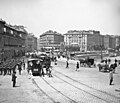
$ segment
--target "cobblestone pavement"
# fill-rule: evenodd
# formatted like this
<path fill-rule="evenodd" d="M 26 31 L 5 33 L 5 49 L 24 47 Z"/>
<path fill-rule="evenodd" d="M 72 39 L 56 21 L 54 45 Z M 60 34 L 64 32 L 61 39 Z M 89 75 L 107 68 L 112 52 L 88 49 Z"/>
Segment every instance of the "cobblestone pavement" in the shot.
<path fill-rule="evenodd" d="M 99 72 L 98 67 L 93 68 L 81 67 L 80 68 L 77 72 L 75 71 L 76 67 L 77 59 L 76 61 L 74 60 L 69 60 L 69 69 L 66 69 L 65 66 L 66 64 L 65 63 L 66 59 L 62 59 L 64 58 L 60 59 L 57 61 L 61 63 L 58 63 L 58 67 L 60 67 L 59 69 L 63 71 L 66 74 L 71 77 L 71 76 L 73 77 L 74 75 L 74 78 L 86 84 L 91 86 L 102 90 L 107 92 L 111 92 L 111 94 L 113 94 L 117 96 L 120 96 L 119 92 L 115 92 L 116 87 L 117 88 L 120 88 L 120 67 L 119 65 L 116 69 L 116 73 L 114 73 L 114 82 L 113 80 L 114 85 L 110 86 L 109 83 L 109 73 L 105 72 Z M 120 57 L 117 57 L 118 60 Z M 111 59 L 114 60 L 114 58 Z M 62 69 L 61 67 L 62 64 Z M 75 76 L 74 74 L 75 72 Z M 71 73 L 68 73 L 69 72 Z"/>
<path fill-rule="evenodd" d="M 53 68 L 52 75 L 53 75 L 52 79 L 45 75 L 45 77 L 34 76 L 32 79 L 28 79 L 28 76 L 26 70 L 23 70 L 22 75 L 19 75 L 17 71 L 17 83 L 15 88 L 12 87 L 12 85 L 11 76 L 8 75 L 4 76 L 0 76 L 0 103 L 120 103 L 120 92 L 114 90 L 120 88 L 120 67 L 116 68 L 116 72 L 114 75 L 114 85 L 109 86 L 109 73 L 105 73 L 101 72 L 98 71 L 98 68 L 86 68 L 82 67 L 77 71 L 75 71 L 76 67 L 76 62 L 78 61 L 70 60 L 69 63 L 70 63 L 69 68 L 65 68 L 65 63 L 66 59 L 58 59 L 58 64 L 56 65 L 55 66 L 52 62 Z"/>
<path fill-rule="evenodd" d="M 49 100 L 47 96 L 42 93 L 33 83 L 31 79 L 28 79 L 26 70 L 23 70 L 22 73 L 22 75 L 19 75 L 17 72 L 17 81 L 16 86 L 14 89 L 12 86 L 11 76 L 10 75 L 2 76 L 0 74 L 0 103 L 48 103 Z"/>

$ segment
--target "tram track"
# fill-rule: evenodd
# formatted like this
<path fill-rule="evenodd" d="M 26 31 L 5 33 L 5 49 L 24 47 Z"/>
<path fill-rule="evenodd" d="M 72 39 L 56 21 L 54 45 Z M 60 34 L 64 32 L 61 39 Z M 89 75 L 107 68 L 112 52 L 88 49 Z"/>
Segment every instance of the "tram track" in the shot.
<path fill-rule="evenodd" d="M 59 81 L 61 84 L 58 85 L 61 85 L 57 87 L 57 85 L 52 85 L 54 84 L 50 83 L 48 79 L 41 78 L 46 82 L 47 86 L 48 85 L 58 92 L 59 93 L 63 95 L 65 97 L 71 101 L 68 103 L 72 103 L 70 102 L 75 103 L 88 103 L 86 102 L 91 101 L 91 103 L 101 103 L 101 100 L 102 102 L 103 103 L 109 103 L 111 102 L 107 102 L 105 101 L 99 99 L 101 98 L 97 98 L 97 99 L 96 101 L 95 96 L 93 97 L 94 96 L 89 96 L 91 95 L 87 93 L 86 95 L 85 91 L 81 90 L 83 91 L 78 91 L 77 89 L 79 88 L 74 87 L 76 86 L 71 85 L 64 81 L 65 85 L 62 85 L 63 83 L 62 84 L 63 80 L 61 83 L 59 78 L 55 78 L 53 79 L 58 79 L 58 81 L 56 83 Z M 68 91 L 67 89 L 72 89 Z M 76 93 L 77 95 L 78 96 L 75 95 Z M 59 88 L 60 87 L 62 88 Z"/>
<path fill-rule="evenodd" d="M 63 93 L 58 90 L 56 88 L 46 81 L 44 78 L 40 77 L 44 81 L 45 85 L 47 85 L 53 89 L 50 90 L 51 93 L 48 93 L 45 89 L 41 88 L 41 86 L 39 85 L 38 81 L 36 82 L 36 80 L 35 79 L 32 80 L 33 82 L 37 86 L 37 88 L 39 88 L 40 91 L 42 91 L 53 103 L 62 103 L 61 101 L 63 101 L 63 100 L 60 100 L 60 99 L 56 100 L 57 99 L 50 95 L 52 95 L 52 93 L 57 92 L 57 95 L 59 95 L 60 98 L 62 97 L 62 99 L 64 99 L 65 100 L 65 103 L 78 103 L 78 102 L 75 101 L 76 101 L 70 98 L 71 98 L 63 94 Z M 79 103 L 84 103 L 79 101 Z M 66 100 L 65 99 L 66 99 Z M 63 103 L 64 103 L 64 102 Z"/>
<path fill-rule="evenodd" d="M 69 76 L 64 73 L 54 70 L 54 72 L 52 73 L 54 77 L 55 78 L 51 79 L 47 77 L 48 78 L 44 77 L 41 77 L 36 80 L 38 81 L 34 80 L 37 78 L 33 79 L 33 82 L 37 87 L 41 91 L 54 103 L 62 103 L 60 102 L 67 103 L 84 103 L 88 102 L 95 103 L 120 103 L 120 97 L 118 97 L 112 94 L 110 94 L 105 91 L 100 90 L 86 84 L 73 78 Z M 62 97 L 63 101 L 59 99 L 58 100 L 53 96 L 54 94 L 52 96 L 52 92 L 53 94 L 55 91 L 57 96 L 58 95 L 61 99 Z M 47 86 L 43 88 L 39 85 L 41 82 L 42 85 L 44 81 L 44 85 L 42 86 L 46 85 Z M 49 88 L 51 92 L 50 94 L 45 88 L 46 88 L 46 87 Z M 79 100 L 76 99 L 76 96 L 80 97 L 78 98 Z M 66 99 L 67 102 L 62 102 Z M 71 90 L 69 91 L 69 86 Z M 67 93 L 65 92 L 69 92 L 70 93 Z M 55 82 L 55 83 L 52 82 L 56 81 Z M 72 97 L 73 94 L 73 99 Z M 83 95 L 83 100 L 82 98 Z M 42 83 L 41 81 L 42 79 Z M 40 78 L 40 81 L 39 80 Z M 58 83 L 60 84 L 57 84 Z M 79 99 L 80 98 L 82 99 Z"/>
<path fill-rule="evenodd" d="M 71 77 L 64 74 L 55 70 L 54 71 L 59 73 L 60 73 L 60 74 L 65 76 L 66 77 L 70 79 L 83 85 L 90 88 L 103 93 L 107 95 L 111 96 L 117 99 L 120 99 L 120 97 L 114 95 L 103 90 L 101 90 L 91 86 L 84 83 L 76 80 L 72 78 Z M 73 64 L 75 65 L 74 62 Z M 74 66 L 73 65 L 73 67 L 74 67 Z"/>
<path fill-rule="evenodd" d="M 96 101 L 91 103 L 120 103 L 120 99 L 116 97 L 115 98 L 110 95 L 105 96 L 106 94 L 103 94 L 103 96 L 105 96 L 104 98 L 101 96 L 102 95 L 101 92 L 99 96 L 88 91 L 87 91 L 88 89 L 86 90 L 80 87 L 80 82 L 79 81 L 75 80 L 70 77 L 60 72 L 54 70 L 55 72 L 53 73 L 54 79 L 51 79 L 52 81 L 57 78 L 57 79 L 59 79 L 59 80 L 57 80 L 58 83 L 58 81 L 62 83 L 63 82 L 63 83 L 65 83 L 65 85 L 70 85 L 74 89 L 74 88 L 77 89 L 78 91 L 81 91 L 78 93 L 80 97 L 80 95 L 85 95 L 86 97 L 83 98 L 83 99 L 86 99 L 87 102 L 89 99 L 88 98 L 93 98 Z M 47 79 L 48 78 L 40 77 L 44 81 L 45 85 L 47 85 L 53 89 L 57 92 L 57 94 L 60 94 L 62 96 L 66 98 L 67 98 L 67 101 L 70 101 L 65 103 L 86 103 L 85 100 L 82 101 L 82 100 L 81 101 L 79 100 L 78 101 L 76 99 L 69 97 L 69 95 L 66 95 L 64 92 L 64 91 L 62 91 L 58 87 L 56 87 L 56 85 L 54 85 L 51 82 L 49 82 L 49 78 Z M 37 88 L 39 88 L 40 91 L 42 91 L 53 103 L 62 103 L 60 102 L 61 100 L 60 101 L 56 101 L 55 98 L 52 97 L 51 94 L 47 93 L 46 90 L 41 88 L 41 86 L 39 85 L 39 83 L 36 81 L 34 79 L 32 80 L 34 84 L 37 86 Z M 66 88 L 66 87 L 64 87 L 63 85 L 61 85 L 62 88 Z M 99 102 L 96 102 L 97 99 Z M 77 85 L 75 83 L 79 83 Z M 85 84 L 85 86 L 88 86 Z M 86 93 L 88 96 L 86 96 Z M 60 74 L 59 76 L 58 73 Z M 62 77 L 61 75 L 63 75 Z M 65 78 L 67 78 L 67 80 Z M 93 90 L 94 88 L 92 88 Z M 99 92 L 97 91 L 97 93 Z M 89 95 L 91 95 L 91 97 Z M 68 79 L 70 79 L 68 80 Z M 82 85 L 84 85 L 82 84 Z M 61 82 L 62 81 L 62 82 Z M 60 85 L 60 84 L 59 84 Z M 88 87 L 89 88 L 89 87 Z M 91 87 L 90 87 L 91 88 Z M 82 92 L 81 92 L 82 91 Z M 92 91 L 93 92 L 93 91 Z M 100 91 L 99 91 L 100 92 Z M 114 99 L 113 99 L 114 98 Z M 88 100 L 87 100 L 88 99 Z M 102 102 L 101 102 L 102 101 Z"/>
<path fill-rule="evenodd" d="M 48 95 L 45 91 L 41 89 L 39 85 L 38 85 L 34 79 L 32 79 L 33 84 L 35 84 L 38 89 L 50 99 L 53 103 L 57 103 L 53 98 Z"/>
<path fill-rule="evenodd" d="M 53 75 L 61 80 L 74 87 L 81 91 L 83 91 L 93 96 L 106 102 L 107 103 L 120 103 L 120 97 L 118 97 L 114 95 L 108 93 L 104 91 L 99 90 L 90 86 L 85 84 L 70 77 L 62 73 L 55 70 L 54 69 L 55 73 L 53 73 Z M 85 88 L 88 88 L 86 89 L 93 92 L 94 93 L 91 93 L 87 91 L 84 89 Z M 85 87 L 83 88 L 79 88 L 82 87 L 80 86 Z M 59 73 L 60 75 L 59 77 L 58 75 Z M 57 75 L 55 74 L 56 72 L 57 74 Z M 61 77 L 64 76 L 63 78 Z M 77 83 L 76 85 L 74 84 Z M 71 83 L 70 81 L 71 79 Z"/>

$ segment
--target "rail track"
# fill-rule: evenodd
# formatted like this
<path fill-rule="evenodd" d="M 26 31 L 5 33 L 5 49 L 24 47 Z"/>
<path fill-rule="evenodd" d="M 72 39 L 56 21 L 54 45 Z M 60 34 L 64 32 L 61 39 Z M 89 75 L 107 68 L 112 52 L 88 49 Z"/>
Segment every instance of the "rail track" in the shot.
<path fill-rule="evenodd" d="M 41 77 L 33 79 L 33 82 L 37 87 L 41 91 L 49 98 L 52 103 L 88 103 L 86 102 L 93 103 L 120 103 L 120 97 L 116 96 L 105 91 L 100 90 L 86 84 L 69 76 L 64 73 L 60 72 L 56 70 L 55 69 L 53 74 L 54 78 L 47 78 Z M 42 85 L 39 84 L 44 84 Z"/>
<path fill-rule="evenodd" d="M 110 94 L 104 91 L 100 90 L 97 89 L 85 84 L 70 77 L 58 71 L 53 70 L 56 72 L 53 74 L 53 75 L 61 80 L 74 87 L 78 89 L 79 90 L 91 95 L 92 96 L 97 98 L 107 103 L 120 103 L 120 97 L 118 97 L 112 94 Z"/>
<path fill-rule="evenodd" d="M 89 87 L 89 86 L 78 81 L 73 79 L 70 77 L 60 72 L 56 71 L 55 70 L 54 77 L 55 78 L 51 79 L 51 80 L 55 79 L 56 83 L 62 83 L 60 84 L 59 85 L 59 86 L 55 86 L 57 85 L 53 84 L 53 82 L 51 83 L 47 77 L 47 79 L 43 77 L 42 78 L 40 77 L 39 79 L 42 79 L 39 81 L 41 82 L 41 80 L 42 80 L 42 82 L 41 84 L 43 84 L 44 81 L 44 85 L 48 85 L 46 86 L 49 87 L 50 91 L 55 92 L 57 92 L 57 96 L 58 94 L 60 98 L 62 97 L 66 101 L 68 101 L 65 103 L 85 103 L 90 100 L 89 98 L 91 98 L 91 102 L 92 103 L 120 103 L 120 98 L 110 94 L 94 89 L 96 88 Z M 63 103 L 63 100 L 60 99 L 56 100 L 53 95 L 52 97 L 51 95 L 52 94 L 48 92 L 47 93 L 45 88 L 41 88 L 41 87 L 38 82 L 38 81 L 33 80 L 36 85 L 50 100 L 54 103 L 61 103 L 61 100 Z M 84 95 L 83 98 L 83 99 L 78 100 L 74 97 L 71 96 L 64 91 L 65 89 L 65 88 L 70 88 L 76 92 L 76 90 L 80 97 L 82 96 L 80 95 Z M 63 88 L 64 88 L 63 90 L 60 89 Z M 60 85 L 63 84 L 65 85 Z M 62 87 L 60 88 L 58 87 Z M 74 92 L 73 94 L 75 94 Z"/>
<path fill-rule="evenodd" d="M 67 96 L 63 93 L 57 89 L 53 86 L 47 81 L 45 79 L 40 77 L 39 79 L 41 78 L 41 80 L 40 81 L 38 80 L 37 81 L 34 79 L 32 80 L 33 82 L 37 87 L 41 92 L 42 90 L 42 93 L 46 95 L 49 99 L 51 102 L 52 100 L 52 103 L 79 103 L 71 98 Z M 43 87 L 40 87 L 42 86 L 38 84 L 42 84 L 40 83 L 39 82 L 41 82 L 42 79 L 42 83 L 44 82 L 44 87 L 45 85 L 44 89 Z M 49 89 L 49 93 L 46 89 L 46 87 L 48 87 L 47 89 Z M 84 103 L 80 101 L 78 102 L 80 103 Z M 53 92 L 54 96 L 52 94 Z"/>

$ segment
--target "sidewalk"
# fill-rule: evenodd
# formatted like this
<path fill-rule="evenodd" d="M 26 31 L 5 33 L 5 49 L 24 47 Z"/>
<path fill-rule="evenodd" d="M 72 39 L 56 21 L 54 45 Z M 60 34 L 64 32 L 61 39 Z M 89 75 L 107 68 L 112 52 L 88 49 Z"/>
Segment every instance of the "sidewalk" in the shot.
<path fill-rule="evenodd" d="M 36 87 L 32 82 L 30 79 L 28 79 L 27 75 L 25 70 L 23 70 L 22 75 L 19 75 L 17 71 L 17 78 L 16 87 L 13 88 L 12 85 L 11 76 L 9 75 L 1 76 L 0 74 L 0 103 L 39 103 L 39 101 L 38 97 L 35 92 L 36 91 Z"/>

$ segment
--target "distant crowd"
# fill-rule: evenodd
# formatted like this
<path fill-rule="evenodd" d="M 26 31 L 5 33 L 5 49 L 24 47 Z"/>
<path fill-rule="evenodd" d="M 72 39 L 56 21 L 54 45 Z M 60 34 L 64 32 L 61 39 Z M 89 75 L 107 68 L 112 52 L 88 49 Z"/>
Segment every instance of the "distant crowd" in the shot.
<path fill-rule="evenodd" d="M 19 58 L 15 59 L 9 59 L 3 62 L 0 62 L 0 75 L 6 76 L 4 75 L 10 75 L 14 72 L 15 72 L 17 68 L 19 70 L 19 74 L 21 74 L 22 66 L 25 68 L 25 65 L 24 60 L 22 60 Z"/>

